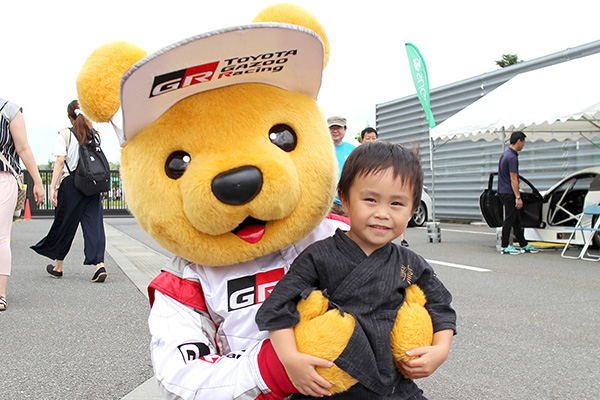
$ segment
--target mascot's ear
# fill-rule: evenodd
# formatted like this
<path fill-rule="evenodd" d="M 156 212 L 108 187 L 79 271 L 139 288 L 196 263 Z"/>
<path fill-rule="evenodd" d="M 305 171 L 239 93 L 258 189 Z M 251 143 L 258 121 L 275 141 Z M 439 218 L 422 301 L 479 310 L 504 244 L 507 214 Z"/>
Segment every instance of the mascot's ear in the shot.
<path fill-rule="evenodd" d="M 323 27 L 314 15 L 310 13 L 301 7 L 290 3 L 279 3 L 265 8 L 256 16 L 252 22 L 276 22 L 287 23 L 306 27 L 318 35 L 321 39 L 324 45 L 324 66 L 326 66 L 328 62 L 330 50 L 330 46 Z"/>
<path fill-rule="evenodd" d="M 85 115 L 95 122 L 109 122 L 113 115 L 118 111 L 120 104 L 120 82 L 123 75 L 138 61 L 146 56 L 146 51 L 130 43 L 122 41 L 115 41 L 101 46 L 95 49 L 85 62 L 77 78 L 77 89 L 80 106 Z"/>

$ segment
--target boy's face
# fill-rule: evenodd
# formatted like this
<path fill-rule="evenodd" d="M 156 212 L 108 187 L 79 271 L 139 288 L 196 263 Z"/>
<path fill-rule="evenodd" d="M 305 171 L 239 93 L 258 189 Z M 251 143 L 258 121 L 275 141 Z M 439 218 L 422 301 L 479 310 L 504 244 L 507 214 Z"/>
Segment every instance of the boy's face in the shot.
<path fill-rule="evenodd" d="M 351 228 L 347 235 L 356 242 L 367 255 L 380 248 L 401 235 L 404 231 L 413 213 L 412 184 L 405 185 L 399 177 L 394 180 L 392 168 L 388 168 L 376 174 L 356 177 L 347 195 L 341 198 L 342 205 L 351 222 Z"/>

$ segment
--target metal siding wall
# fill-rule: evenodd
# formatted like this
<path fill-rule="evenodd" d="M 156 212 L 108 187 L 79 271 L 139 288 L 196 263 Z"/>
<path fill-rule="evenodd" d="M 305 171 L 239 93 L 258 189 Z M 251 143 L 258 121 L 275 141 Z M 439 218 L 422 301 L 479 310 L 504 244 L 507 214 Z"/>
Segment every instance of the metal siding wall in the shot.
<path fill-rule="evenodd" d="M 497 163 L 503 147 L 500 140 L 471 142 L 467 141 L 459 142 L 454 139 L 440 147 L 434 152 L 436 218 L 448 220 L 482 220 L 478 202 L 480 193 L 487 187 L 489 173 L 497 171 Z M 517 74 L 573 59 L 600 52 L 600 40 L 588 44 L 502 69 L 431 90 L 431 106 L 437 125 L 499 86 Z M 520 164 L 520 174 L 527 178 L 540 191 L 546 190 L 563 177 L 578 170 L 600 164 L 600 154 L 598 148 L 584 139 L 577 141 L 528 142 L 519 156 Z M 427 121 L 417 96 L 413 95 L 376 106 L 376 125 L 381 139 L 419 148 L 425 175 L 425 184 L 431 190 L 432 176 L 430 168 L 429 133 Z"/>
<path fill-rule="evenodd" d="M 466 142 L 450 141 L 434 153 L 436 217 L 441 219 L 462 220 L 482 220 L 478 203 L 481 192 L 488 186 L 489 173 L 497 172 L 497 163 L 502 150 L 502 143 L 498 140 L 491 142 L 482 141 L 474 142 Z M 598 148 L 583 138 L 579 143 L 571 141 L 559 142 L 555 141 L 547 142 L 539 141 L 526 143 L 525 148 L 519 154 L 520 174 L 528 179 L 536 188 L 542 192 L 548 189 L 562 178 L 578 170 L 600 164 L 600 157 Z M 431 172 L 429 168 L 429 153 L 423 154 L 426 182 L 431 183 Z"/>

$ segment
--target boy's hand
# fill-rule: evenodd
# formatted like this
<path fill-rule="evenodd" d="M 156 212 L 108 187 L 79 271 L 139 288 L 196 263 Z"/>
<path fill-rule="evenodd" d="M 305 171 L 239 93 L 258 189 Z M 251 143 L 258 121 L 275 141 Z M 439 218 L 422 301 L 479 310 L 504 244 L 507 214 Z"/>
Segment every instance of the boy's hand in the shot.
<path fill-rule="evenodd" d="M 331 396 L 329 389 L 334 386 L 323 378 L 315 371 L 316 366 L 328 368 L 334 364 L 327 360 L 319 358 L 298 352 L 293 354 L 288 354 L 282 362 L 292 382 L 299 392 L 305 395 L 315 397 Z"/>
<path fill-rule="evenodd" d="M 449 354 L 451 342 L 454 332 L 451 330 L 444 330 L 435 333 L 433 339 L 433 345 L 410 350 L 405 353 L 410 357 L 419 357 L 419 358 L 407 361 L 402 361 L 400 367 L 405 375 L 411 379 L 418 379 L 430 376 L 446 359 Z"/>
<path fill-rule="evenodd" d="M 445 360 L 447 357 L 447 353 L 444 349 L 440 349 L 439 346 L 429 346 L 415 349 L 408 351 L 406 354 L 412 357 L 417 356 L 420 358 L 407 361 L 402 361 L 400 365 L 403 373 L 412 380 L 430 376 Z"/>

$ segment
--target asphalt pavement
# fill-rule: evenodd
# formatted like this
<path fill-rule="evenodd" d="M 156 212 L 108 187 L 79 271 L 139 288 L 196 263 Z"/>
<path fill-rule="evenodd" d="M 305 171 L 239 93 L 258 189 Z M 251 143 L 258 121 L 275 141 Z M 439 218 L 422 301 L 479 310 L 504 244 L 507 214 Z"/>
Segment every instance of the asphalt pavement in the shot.
<path fill-rule="evenodd" d="M 560 256 L 562 246 L 548 247 L 535 254 L 503 255 L 496 251 L 496 235 L 494 230 L 482 225 L 442 224 L 442 242 L 428 243 L 425 229 L 409 229 L 406 235 L 412 249 L 426 258 L 434 268 L 438 276 L 453 294 L 453 304 L 458 316 L 457 334 L 454 338 L 449 358 L 432 376 L 417 382 L 429 399 L 459 400 L 508 399 L 582 399 L 593 400 L 600 398 L 600 286 L 600 262 L 566 259 Z"/>
<path fill-rule="evenodd" d="M 139 226 L 133 218 L 105 218 L 107 245 L 105 263 L 108 277 L 104 283 L 91 283 L 94 267 L 83 265 L 83 238 L 80 229 L 64 264 L 64 276 L 60 279 L 53 278 L 44 271 L 50 260 L 35 253 L 28 247 L 45 236 L 53 219 L 18 220 L 14 223 L 11 237 L 12 271 L 7 290 L 8 309 L 0 314 L 0 400 L 49 399 L 97 399 L 160 400 L 151 364 L 147 320 L 149 309 L 146 287 L 169 257 L 169 253 L 161 249 Z M 126 227 L 130 234 L 123 233 L 118 226 Z"/>
<path fill-rule="evenodd" d="M 454 296 L 453 304 L 458 314 L 458 327 L 449 358 L 432 376 L 417 382 L 430 400 L 533 399 L 600 399 L 600 334 L 600 263 L 560 258 L 560 249 L 550 248 L 536 254 L 500 255 L 496 250 L 495 230 L 482 226 L 441 223 L 441 243 L 430 243 L 425 228 L 409 228 L 406 233 L 410 248 L 425 257 Z M 108 277 L 105 283 L 90 283 L 94 268 L 83 264 L 83 239 L 79 231 L 66 259 L 63 279 L 53 279 L 44 270 L 49 261 L 28 248 L 45 235 L 52 219 L 20 220 L 13 225 L 11 246 L 13 258 L 12 273 L 7 291 L 8 311 L 0 313 L 0 400 L 40 399 L 102 399 L 159 400 L 150 358 L 147 319 L 149 309 L 146 287 L 171 255 L 144 232 L 133 218 L 105 218 L 107 241 L 106 265 Z"/>

